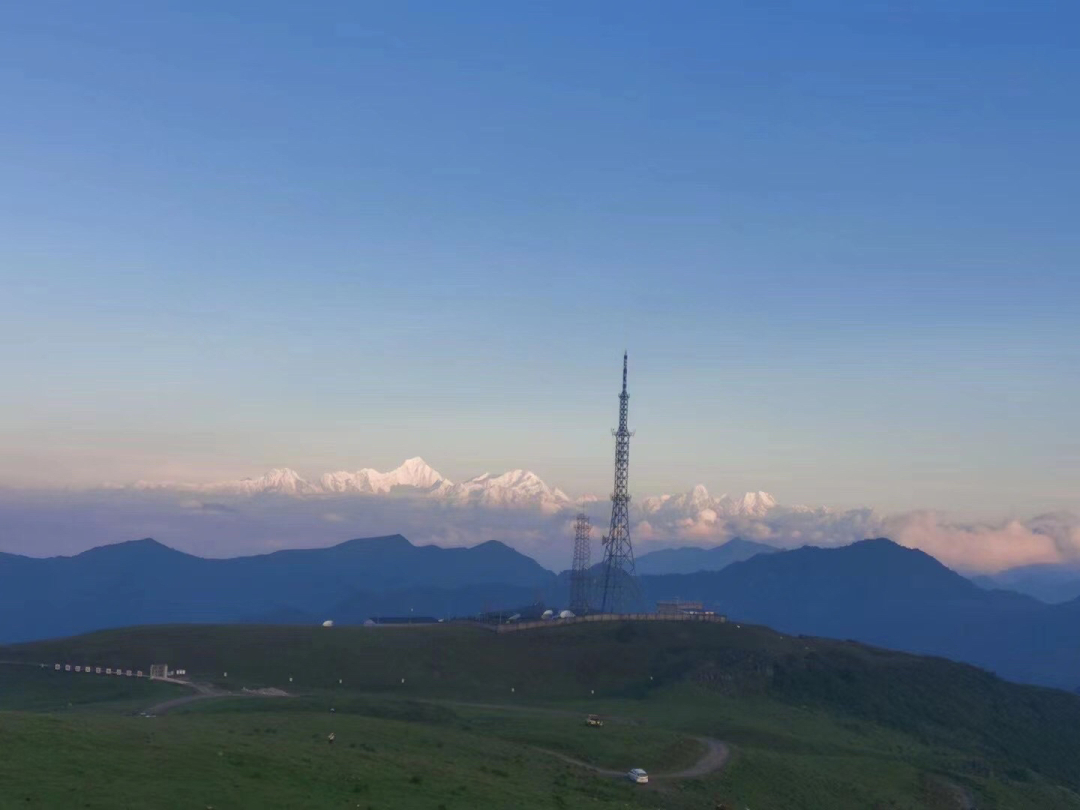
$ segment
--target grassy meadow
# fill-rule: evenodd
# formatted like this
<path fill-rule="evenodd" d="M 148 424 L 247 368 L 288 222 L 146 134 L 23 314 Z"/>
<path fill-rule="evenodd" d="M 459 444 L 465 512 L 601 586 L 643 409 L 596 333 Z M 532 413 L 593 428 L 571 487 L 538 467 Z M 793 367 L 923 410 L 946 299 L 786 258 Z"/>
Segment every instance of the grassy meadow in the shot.
<path fill-rule="evenodd" d="M 1080 808 L 1080 699 L 1063 693 L 1008 684 L 973 668 L 839 642 L 785 637 L 761 627 L 625 625 L 567 627 L 500 635 L 468 626 L 399 629 L 231 627 L 135 628 L 0 650 L 5 661 L 130 660 L 142 667 L 160 661 L 186 667 L 195 679 L 233 688 L 275 686 L 294 694 L 287 699 L 221 698 L 190 703 L 159 717 L 140 717 L 138 711 L 186 693 L 181 686 L 0 664 L 0 807 L 297 808 L 708 808 L 879 808 Z M 612 771 L 641 766 L 655 776 L 688 768 L 703 754 L 702 737 L 724 740 L 733 751 L 725 769 L 694 779 L 655 779 L 648 788 L 588 771 L 556 757 L 557 753 Z M 589 711 L 608 717 L 601 730 L 583 724 Z"/>

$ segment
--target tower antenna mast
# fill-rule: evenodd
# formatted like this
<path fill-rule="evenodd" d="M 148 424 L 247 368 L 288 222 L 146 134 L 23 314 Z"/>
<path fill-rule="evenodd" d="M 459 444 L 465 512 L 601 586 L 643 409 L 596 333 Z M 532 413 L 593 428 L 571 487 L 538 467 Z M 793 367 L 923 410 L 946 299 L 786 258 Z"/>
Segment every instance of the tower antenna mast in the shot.
<path fill-rule="evenodd" d="M 618 428 L 612 431 L 615 438 L 615 461 L 611 521 L 608 534 L 603 538 L 604 556 L 601 612 L 620 613 L 629 607 L 628 603 L 636 590 L 634 579 L 635 563 L 631 541 L 628 509 L 630 498 L 628 489 L 629 449 L 630 438 L 633 434 L 628 427 L 627 354 L 624 352 Z"/>

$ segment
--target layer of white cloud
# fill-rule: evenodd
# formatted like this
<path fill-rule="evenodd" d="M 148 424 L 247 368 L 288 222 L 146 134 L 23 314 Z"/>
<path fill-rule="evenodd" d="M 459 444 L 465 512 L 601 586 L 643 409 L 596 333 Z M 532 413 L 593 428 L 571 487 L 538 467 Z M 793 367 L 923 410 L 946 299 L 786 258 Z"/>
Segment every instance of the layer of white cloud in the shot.
<path fill-rule="evenodd" d="M 1066 513 L 1040 516 L 1026 521 L 1011 520 L 996 525 L 950 523 L 942 514 L 931 512 L 915 512 L 892 518 L 884 522 L 883 532 L 900 544 L 922 550 L 957 570 L 984 573 L 991 573 L 1019 566 L 1043 563 L 1055 564 L 1070 563 L 1080 559 L 1080 524 L 1076 516 Z"/>
<path fill-rule="evenodd" d="M 554 514 L 538 509 L 459 508 L 422 498 L 340 496 L 311 500 L 280 496 L 198 499 L 187 493 L 105 490 L 93 492 L 0 492 L 0 550 L 37 556 L 76 553 L 94 546 L 150 536 L 176 548 L 203 556 L 222 557 L 261 553 L 278 549 L 325 546 L 352 538 L 401 533 L 415 543 L 460 546 L 500 539 L 557 571 L 570 565 L 575 510 L 584 509 L 593 520 L 593 561 L 601 559 L 600 539 L 609 521 L 609 504 L 602 501 L 583 504 Z M 995 525 L 962 524 L 930 511 L 883 517 L 870 509 L 842 511 L 775 506 L 757 515 L 724 514 L 710 506 L 633 512 L 632 536 L 638 553 L 673 545 L 718 545 L 738 536 L 789 549 L 804 545 L 839 546 L 870 537 L 887 536 L 907 547 L 922 549 L 958 571 L 988 573 L 1031 563 L 1062 563 L 1080 561 L 1080 519 L 1065 512 Z"/>

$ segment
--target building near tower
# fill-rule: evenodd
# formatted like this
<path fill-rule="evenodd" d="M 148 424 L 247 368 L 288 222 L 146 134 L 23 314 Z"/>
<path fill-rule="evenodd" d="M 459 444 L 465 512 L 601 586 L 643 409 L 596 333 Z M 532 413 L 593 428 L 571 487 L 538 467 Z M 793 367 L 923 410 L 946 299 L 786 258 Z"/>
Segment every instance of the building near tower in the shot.
<path fill-rule="evenodd" d="M 656 602 L 656 611 L 659 615 L 666 616 L 693 615 L 701 615 L 712 616 L 716 613 L 705 608 L 702 602 L 698 601 L 675 600 L 661 600 Z"/>

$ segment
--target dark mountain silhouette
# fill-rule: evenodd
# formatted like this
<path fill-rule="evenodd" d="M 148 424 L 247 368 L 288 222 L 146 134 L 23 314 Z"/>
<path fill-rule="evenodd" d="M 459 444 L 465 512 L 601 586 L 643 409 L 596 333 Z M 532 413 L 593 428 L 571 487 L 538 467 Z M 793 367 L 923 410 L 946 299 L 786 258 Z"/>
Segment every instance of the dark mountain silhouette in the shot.
<path fill-rule="evenodd" d="M 678 598 L 697 601 L 737 622 L 767 625 L 786 633 L 850 639 L 894 649 L 946 657 L 979 665 L 1010 679 L 1074 689 L 1080 682 L 1080 599 L 1061 605 L 1046 605 L 1033 598 L 1010 591 L 982 589 L 923 552 L 905 548 L 881 537 L 831 549 L 812 547 L 755 556 L 717 571 L 640 576 L 637 610 L 653 610 L 656 600 Z"/>
<path fill-rule="evenodd" d="M 378 603 L 377 594 L 395 594 L 392 603 L 432 612 L 431 602 L 409 598 L 408 591 L 436 593 L 442 601 L 446 590 L 471 588 L 470 600 L 461 599 L 463 607 L 503 598 L 501 590 L 487 595 L 484 586 L 492 582 L 500 589 L 519 588 L 530 597 L 555 576 L 531 559 L 500 543 L 491 541 L 468 549 L 413 545 L 400 535 L 349 541 L 330 548 L 282 551 L 253 557 L 206 559 L 185 554 L 148 539 L 96 548 L 75 556 L 38 559 L 0 553 L 0 640 L 13 641 L 74 634 L 96 629 L 137 624 L 240 621 L 276 617 L 324 616 L 338 605 L 368 593 L 370 604 Z"/>
<path fill-rule="evenodd" d="M 0 553 L 0 643 L 71 635 L 95 629 L 143 624 L 255 622 L 304 625 L 330 619 L 339 624 L 360 623 L 374 615 L 429 615 L 447 619 L 542 602 L 555 609 L 567 605 L 569 573 L 556 575 L 501 543 L 491 542 L 465 549 L 413 545 L 401 536 L 348 541 L 332 548 L 283 551 L 260 556 L 218 560 L 193 557 L 147 539 L 94 549 L 73 557 L 36 559 Z M 1080 684 L 1080 599 L 1053 606 L 1011 591 L 982 589 L 924 553 L 878 538 L 831 550 L 812 547 L 759 554 L 716 571 L 640 576 L 637 610 L 650 610 L 658 599 L 697 599 L 736 622 L 766 624 L 784 633 L 851 639 L 908 652 L 937 655 L 980 665 L 1010 679 L 1074 689 Z"/>
<path fill-rule="evenodd" d="M 636 561 L 636 570 L 639 575 L 668 574 L 683 574 L 701 571 L 719 571 L 733 563 L 743 561 L 759 554 L 774 553 L 780 549 L 770 546 L 736 537 L 722 545 L 710 548 L 686 547 L 659 550 L 641 555 Z"/>
<path fill-rule="evenodd" d="M 851 639 L 911 652 L 939 655 L 980 665 L 1011 679 L 1074 688 L 1080 681 L 1080 600 L 1054 607 L 1015 592 L 982 589 L 921 551 L 904 548 L 886 539 L 873 539 L 834 549 L 808 547 L 770 555 L 760 555 L 716 572 L 641 578 L 645 599 L 668 598 L 674 593 L 685 599 L 698 599 L 735 620 L 765 624 L 783 632 Z"/>

